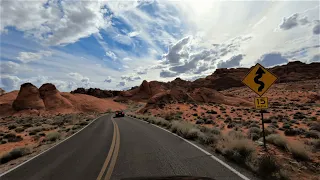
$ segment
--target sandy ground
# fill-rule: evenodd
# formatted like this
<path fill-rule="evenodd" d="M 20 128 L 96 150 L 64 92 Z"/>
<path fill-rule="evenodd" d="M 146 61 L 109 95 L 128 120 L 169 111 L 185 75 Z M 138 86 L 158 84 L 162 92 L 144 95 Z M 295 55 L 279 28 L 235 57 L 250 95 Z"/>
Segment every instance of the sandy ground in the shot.
<path fill-rule="evenodd" d="M 0 137 L 1 141 L 0 148 L 0 157 L 4 156 L 14 149 L 21 148 L 27 148 L 30 152 L 26 155 L 17 159 L 15 159 L 3 164 L 0 163 L 0 173 L 2 173 L 9 169 L 42 152 L 59 142 L 73 134 L 88 124 L 94 119 L 102 115 L 103 114 L 97 113 L 79 113 L 77 114 L 69 114 L 52 116 L 30 117 L 19 117 L 13 116 L 1 118 L 0 123 Z M 19 136 L 22 138 L 15 141 L 18 142 L 10 142 L 9 138 L 5 136 L 9 134 L 13 134 L 15 136 Z M 49 137 L 53 134 L 58 135 L 56 140 L 49 140 Z M 12 127 L 14 124 L 15 128 L 13 130 Z"/>
<path fill-rule="evenodd" d="M 286 151 L 281 150 L 275 146 L 268 144 L 269 149 L 269 153 L 275 155 L 280 163 L 281 162 L 292 179 L 317 179 L 320 175 L 320 153 L 319 149 L 315 149 L 309 145 L 320 137 L 309 137 L 304 133 L 299 133 L 294 135 L 284 134 L 287 130 L 286 125 L 290 123 L 290 130 L 307 132 L 311 131 L 319 136 L 320 120 L 320 99 L 314 99 L 314 95 L 320 95 L 320 80 L 314 80 L 295 83 L 274 84 L 264 96 L 269 98 L 269 107 L 264 115 L 264 119 L 270 121 L 265 124 L 265 128 L 272 130 L 286 139 L 289 144 L 293 144 L 298 143 L 303 145 L 311 158 L 311 162 L 303 162 L 294 160 L 290 154 Z M 218 128 L 225 134 L 233 130 L 248 134 L 251 124 L 258 124 L 261 130 L 262 125 L 260 111 L 255 109 L 255 107 L 241 107 L 218 104 L 188 104 L 168 104 L 162 109 L 152 109 L 147 112 L 148 114 L 158 116 L 165 118 L 171 118 L 188 121 L 192 123 L 198 124 L 202 123 L 204 119 L 212 120 L 212 123 L 206 124 L 202 126 L 214 127 Z M 247 100 L 253 102 L 254 98 L 258 96 L 247 87 L 243 87 L 220 91 L 225 95 L 242 98 Z M 262 146 L 257 146 L 259 154 L 264 154 Z M 259 141 L 261 142 L 261 137 Z"/>

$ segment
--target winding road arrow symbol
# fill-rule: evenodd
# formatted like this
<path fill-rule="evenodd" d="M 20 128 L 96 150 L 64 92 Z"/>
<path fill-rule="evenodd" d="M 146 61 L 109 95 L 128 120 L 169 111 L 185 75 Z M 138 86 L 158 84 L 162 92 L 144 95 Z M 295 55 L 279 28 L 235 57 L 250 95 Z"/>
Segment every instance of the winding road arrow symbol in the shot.
<path fill-rule="evenodd" d="M 256 72 L 255 75 L 256 73 L 256 78 L 255 76 L 254 81 L 255 83 L 260 85 L 260 87 L 258 89 L 259 93 L 260 92 L 264 89 L 265 85 L 262 81 L 259 81 L 260 77 L 261 79 L 264 73 L 265 75 L 265 71 L 260 67 L 259 68 Z"/>

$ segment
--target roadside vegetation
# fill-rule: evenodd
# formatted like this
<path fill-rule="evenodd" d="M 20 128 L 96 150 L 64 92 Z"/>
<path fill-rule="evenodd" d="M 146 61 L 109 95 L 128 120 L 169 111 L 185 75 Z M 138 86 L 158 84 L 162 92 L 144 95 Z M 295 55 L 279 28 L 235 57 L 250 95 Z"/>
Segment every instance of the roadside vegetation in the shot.
<path fill-rule="evenodd" d="M 210 127 L 206 126 L 206 122 L 208 118 L 200 118 L 195 112 L 193 116 L 198 117 L 195 123 L 184 121 L 176 117 L 175 113 L 171 113 L 172 117 L 170 118 L 155 117 L 150 115 L 132 114 L 127 115 L 162 127 L 186 139 L 198 142 L 214 152 L 223 156 L 227 159 L 240 165 L 254 172 L 264 179 L 288 179 L 288 173 L 281 163 L 277 159 L 276 154 L 269 152 L 263 153 L 258 149 L 262 149 L 262 131 L 256 121 L 248 121 L 244 122 L 239 119 L 233 119 L 229 117 L 225 118 L 224 122 L 228 125 L 233 122 L 232 128 L 230 126 L 228 133 L 224 133 L 220 130 L 225 128 L 217 124 L 210 122 Z M 271 126 L 266 126 L 265 132 L 267 136 L 266 138 L 269 149 L 279 148 L 284 154 L 286 153 L 298 162 L 307 162 L 312 161 L 310 154 L 311 149 L 307 145 L 300 143 L 293 143 L 289 142 L 282 136 L 276 133 L 276 127 L 272 126 L 272 117 L 269 122 Z M 315 139 L 309 143 L 312 147 L 313 151 L 317 151 L 319 148 L 319 140 Z M 241 126 L 245 127 L 248 129 L 246 134 L 240 127 Z M 211 114 L 215 114 L 215 111 L 207 111 Z"/>
<path fill-rule="evenodd" d="M 11 166 L 15 164 L 15 162 L 9 162 L 15 160 L 27 155 L 33 156 L 46 149 L 54 145 L 64 139 L 75 133 L 90 123 L 94 119 L 103 114 L 99 113 L 80 113 L 78 114 L 59 114 L 55 116 L 51 116 L 23 117 L 12 116 L 0 118 L 0 127 L 4 127 L 0 129 L 0 150 L 1 154 L 0 159 L 0 173 L 3 172 L 4 166 Z M 109 109 L 106 113 L 112 112 Z M 13 148 L 6 148 L 8 147 L 15 147 Z"/>

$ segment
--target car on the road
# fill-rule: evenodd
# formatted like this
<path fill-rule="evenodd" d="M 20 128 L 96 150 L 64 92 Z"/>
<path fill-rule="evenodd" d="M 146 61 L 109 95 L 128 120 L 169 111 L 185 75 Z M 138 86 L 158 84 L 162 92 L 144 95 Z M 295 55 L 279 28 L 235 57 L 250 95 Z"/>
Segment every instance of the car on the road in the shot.
<path fill-rule="evenodd" d="M 125 115 L 123 111 L 116 111 L 115 113 L 115 117 L 124 117 L 124 115 Z"/>

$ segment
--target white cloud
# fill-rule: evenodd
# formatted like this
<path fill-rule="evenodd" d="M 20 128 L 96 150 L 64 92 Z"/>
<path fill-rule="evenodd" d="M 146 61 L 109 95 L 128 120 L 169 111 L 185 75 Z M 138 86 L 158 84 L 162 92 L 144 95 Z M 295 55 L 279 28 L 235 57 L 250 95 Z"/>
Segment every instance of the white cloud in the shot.
<path fill-rule="evenodd" d="M 118 56 L 114 55 L 116 54 L 111 51 L 106 51 L 106 56 L 110 58 L 111 60 L 116 61 L 117 57 Z"/>
<path fill-rule="evenodd" d="M 314 26 L 312 30 L 314 32 L 312 33 L 316 35 L 320 34 L 320 22 L 318 21 L 316 21 L 316 25 Z"/>
<path fill-rule="evenodd" d="M 300 14 L 296 13 L 291 16 L 287 18 L 285 18 L 284 16 L 283 21 L 280 25 L 279 27 L 282 29 L 287 30 L 291 29 L 297 26 L 298 26 L 298 19 L 299 15 Z"/>
<path fill-rule="evenodd" d="M 104 82 L 109 83 L 113 82 L 112 81 L 112 78 L 110 76 L 106 76 L 108 77 L 104 80 Z"/>
<path fill-rule="evenodd" d="M 179 74 L 168 70 L 162 70 L 160 73 L 160 77 L 166 78 L 167 77 L 175 77 Z"/>
<path fill-rule="evenodd" d="M 240 55 L 233 56 L 229 59 L 226 61 L 221 61 L 217 64 L 217 68 L 223 68 L 238 67 L 240 66 L 240 61 L 243 59 L 244 55 L 242 54 L 238 54 Z"/>
<path fill-rule="evenodd" d="M 139 35 L 140 33 L 141 32 L 134 31 L 129 33 L 128 34 L 129 37 L 134 37 Z"/>
<path fill-rule="evenodd" d="M 52 52 L 50 51 L 41 51 L 37 52 L 20 52 L 18 57 L 16 58 L 22 62 L 26 63 L 39 60 L 45 57 L 48 57 L 52 55 Z"/>
<path fill-rule="evenodd" d="M 126 82 L 122 81 L 121 83 L 120 81 L 117 85 L 117 87 L 122 87 L 126 85 Z"/>
<path fill-rule="evenodd" d="M 109 19 L 103 17 L 106 11 L 103 7 L 106 2 L 88 1 L 54 1 L 40 0 L 38 1 L 1 1 L 1 22 L 0 31 L 4 32 L 6 27 L 11 26 L 16 27 L 19 31 L 24 31 L 27 36 L 31 36 L 49 45 L 58 45 L 72 43 L 76 42 L 81 38 L 87 37 L 92 34 L 100 31 L 98 30 L 109 25 Z"/>
<path fill-rule="evenodd" d="M 277 65 L 284 64 L 288 62 L 288 58 L 287 60 L 286 58 L 281 55 L 283 54 L 276 52 L 272 52 L 274 53 L 268 53 L 263 55 L 263 56 L 257 61 L 261 64 L 266 67 L 269 67 Z"/>
<path fill-rule="evenodd" d="M 21 80 L 17 76 L 3 75 L 0 78 L 0 87 L 7 91 L 12 91 L 10 90 L 18 89 L 18 86 Z"/>
<path fill-rule="evenodd" d="M 5 74 L 16 74 L 20 65 L 16 63 L 11 61 L 6 61 L 8 62 L 1 62 L 0 72 L 2 74 L 0 75 Z"/>
<path fill-rule="evenodd" d="M 141 77 L 139 76 L 134 75 L 136 74 L 132 74 L 130 75 L 125 75 L 121 76 L 121 79 L 127 81 L 136 81 L 141 79 Z"/>
<path fill-rule="evenodd" d="M 132 59 L 128 57 L 126 57 L 122 59 L 124 60 L 122 61 L 132 61 Z"/>

